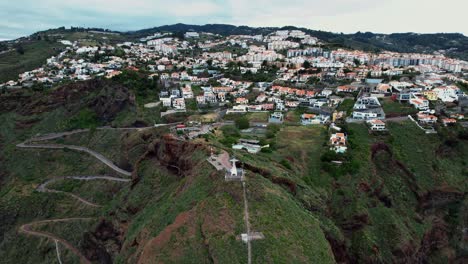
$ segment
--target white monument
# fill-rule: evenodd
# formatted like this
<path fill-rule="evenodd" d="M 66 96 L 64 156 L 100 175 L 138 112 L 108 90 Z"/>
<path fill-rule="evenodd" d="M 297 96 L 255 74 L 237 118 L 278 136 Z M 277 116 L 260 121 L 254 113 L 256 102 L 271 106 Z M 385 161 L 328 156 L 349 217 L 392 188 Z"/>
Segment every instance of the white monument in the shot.
<path fill-rule="evenodd" d="M 238 180 L 239 181 L 243 181 L 244 179 L 244 173 L 242 169 L 241 168 L 237 168 L 236 163 L 238 160 L 233 157 L 230 161 L 232 162 L 232 166 L 231 169 L 226 172 L 225 176 L 225 180 L 228 181 L 234 181 Z"/>

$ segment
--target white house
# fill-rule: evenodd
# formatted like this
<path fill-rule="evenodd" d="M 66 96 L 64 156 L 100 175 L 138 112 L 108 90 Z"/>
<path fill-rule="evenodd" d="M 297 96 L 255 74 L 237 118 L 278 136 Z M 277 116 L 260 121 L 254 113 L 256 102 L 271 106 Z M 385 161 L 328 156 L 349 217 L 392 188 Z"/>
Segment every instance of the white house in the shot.
<path fill-rule="evenodd" d="M 373 120 L 368 120 L 367 123 L 372 131 L 382 131 L 386 130 L 386 124 L 382 120 L 376 119 L 371 119 Z"/>
<path fill-rule="evenodd" d="M 429 99 L 428 101 L 425 97 L 418 95 L 412 94 L 410 99 L 409 101 L 410 105 L 414 106 L 416 109 L 424 111 L 429 109 Z"/>
<path fill-rule="evenodd" d="M 437 117 L 433 115 L 424 113 L 418 113 L 417 115 L 419 123 L 429 124 L 433 124 L 437 122 Z"/>
<path fill-rule="evenodd" d="M 437 95 L 440 100 L 444 102 L 452 102 L 456 100 L 457 100 L 458 96 L 459 88 L 454 86 L 448 86 L 444 87 L 438 87 L 433 89 L 433 91 L 437 92 Z"/>
<path fill-rule="evenodd" d="M 170 97 L 162 97 L 164 98 L 160 98 L 160 102 L 161 101 L 163 106 L 167 107 L 171 107 L 171 105 L 172 101 Z"/>
<path fill-rule="evenodd" d="M 192 90 L 190 86 L 186 86 L 181 89 L 182 91 L 182 97 L 186 99 L 189 99 L 194 97 L 193 91 Z"/>
<path fill-rule="evenodd" d="M 320 94 L 320 96 L 328 97 L 333 94 L 333 91 L 330 89 L 324 89 Z"/>
<path fill-rule="evenodd" d="M 173 101 L 173 105 L 174 109 L 180 110 L 184 110 L 186 109 L 185 102 L 184 98 L 174 98 Z"/>

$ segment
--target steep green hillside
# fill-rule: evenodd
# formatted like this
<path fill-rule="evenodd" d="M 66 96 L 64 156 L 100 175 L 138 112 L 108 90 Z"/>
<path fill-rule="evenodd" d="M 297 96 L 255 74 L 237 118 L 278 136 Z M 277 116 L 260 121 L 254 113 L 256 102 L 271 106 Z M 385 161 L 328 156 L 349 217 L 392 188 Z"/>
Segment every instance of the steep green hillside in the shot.
<path fill-rule="evenodd" d="M 103 81 L 98 80 L 59 87 L 45 93 L 22 90 L 0 95 L 0 174 L 0 257 L 2 263 L 49 263 L 57 261 L 55 239 L 64 239 L 57 243 L 63 263 L 91 262 L 96 263 L 247 263 L 248 247 L 238 236 L 247 230 L 244 215 L 244 190 L 241 182 L 225 182 L 223 171 L 217 171 L 206 161 L 213 146 L 216 152 L 223 150 L 235 155 L 246 173 L 246 194 L 251 232 L 262 232 L 265 238 L 251 241 L 252 263 L 449 263 L 463 262 L 467 255 L 465 227 L 468 207 L 467 165 L 468 145 L 466 133 L 461 127 L 439 128 L 437 135 L 427 135 L 411 122 L 388 122 L 388 134 L 372 135 L 364 124 L 341 125 L 348 135 L 349 149 L 346 155 L 337 155 L 327 149 L 328 130 L 321 126 L 303 127 L 289 124 L 269 127 L 266 134 L 258 137 L 271 148 L 255 155 L 225 146 L 240 137 L 256 137 L 242 134 L 233 126 L 223 127 L 193 141 L 179 140 L 168 134 L 168 128 L 152 128 L 151 115 L 134 100 L 134 88 L 130 89 L 117 80 Z M 65 144 L 68 148 L 56 149 L 19 148 L 15 145 L 40 134 L 73 130 L 79 128 L 90 128 L 78 133 L 25 144 Z M 122 174 L 89 154 L 71 149 L 71 145 L 85 147 L 100 153 L 121 169 L 131 171 L 131 176 Z M 143 121 L 150 128 L 121 130 L 99 127 L 109 125 L 141 125 Z M 70 179 L 63 176 L 89 177 L 94 175 L 125 179 L 121 181 Z M 42 237 L 33 232 L 52 234 L 54 239 Z M 125 123 L 117 123 L 122 115 L 126 116 Z M 262 118 L 251 114 L 250 119 Z"/>

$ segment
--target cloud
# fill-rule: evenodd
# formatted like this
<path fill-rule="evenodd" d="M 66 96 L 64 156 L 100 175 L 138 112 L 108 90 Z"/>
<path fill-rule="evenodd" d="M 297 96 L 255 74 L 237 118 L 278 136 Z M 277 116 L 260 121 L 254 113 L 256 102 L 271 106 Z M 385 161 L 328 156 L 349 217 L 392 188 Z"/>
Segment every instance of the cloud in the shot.
<path fill-rule="evenodd" d="M 133 30 L 178 22 L 195 24 L 218 23 L 229 23 L 239 25 L 262 26 L 277 26 L 292 25 L 336 32 L 346 32 L 367 31 L 387 33 L 396 32 L 461 32 L 468 35 L 468 20 L 465 12 L 468 8 L 468 2 L 464 0 L 394 0 L 287 0 L 203 0 L 199 1 L 177 0 L 114 0 L 110 1 L 104 0 L 21 0 L 17 1 L 0 1 L 0 16 L 4 22 L 0 22 L 0 31 L 3 37 L 13 38 L 54 27 L 69 26 L 101 27 L 119 30 Z"/>

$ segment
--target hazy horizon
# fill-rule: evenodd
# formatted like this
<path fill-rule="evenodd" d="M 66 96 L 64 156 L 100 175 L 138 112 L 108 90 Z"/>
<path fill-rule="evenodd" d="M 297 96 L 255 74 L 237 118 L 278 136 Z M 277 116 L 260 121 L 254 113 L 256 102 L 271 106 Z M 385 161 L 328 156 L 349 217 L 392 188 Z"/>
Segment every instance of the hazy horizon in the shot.
<path fill-rule="evenodd" d="M 29 35 L 35 32 L 63 26 L 68 27 L 93 27 L 121 31 L 135 30 L 179 23 L 200 25 L 209 24 L 220 24 L 245 25 L 255 27 L 271 27 L 294 26 L 334 32 L 353 33 L 358 31 L 380 33 L 460 33 L 468 36 L 468 20 L 464 13 L 468 5 L 467 1 L 457 0 L 447 0 L 443 2 L 432 0 L 414 0 L 410 2 L 402 0 L 331 0 L 324 2 L 316 0 L 306 1 L 291 0 L 285 3 L 278 0 L 269 1 L 225 0 L 205 0 L 194 2 L 183 0 L 175 0 L 169 3 L 164 1 L 136 0 L 132 1 L 114 0 L 110 6 L 108 1 L 98 0 L 71 0 L 64 2 L 53 0 L 36 1 L 30 0 L 20 0 L 20 4 L 13 2 L 0 3 L 0 14 L 4 19 L 0 24 L 0 40 L 14 39 Z"/>

